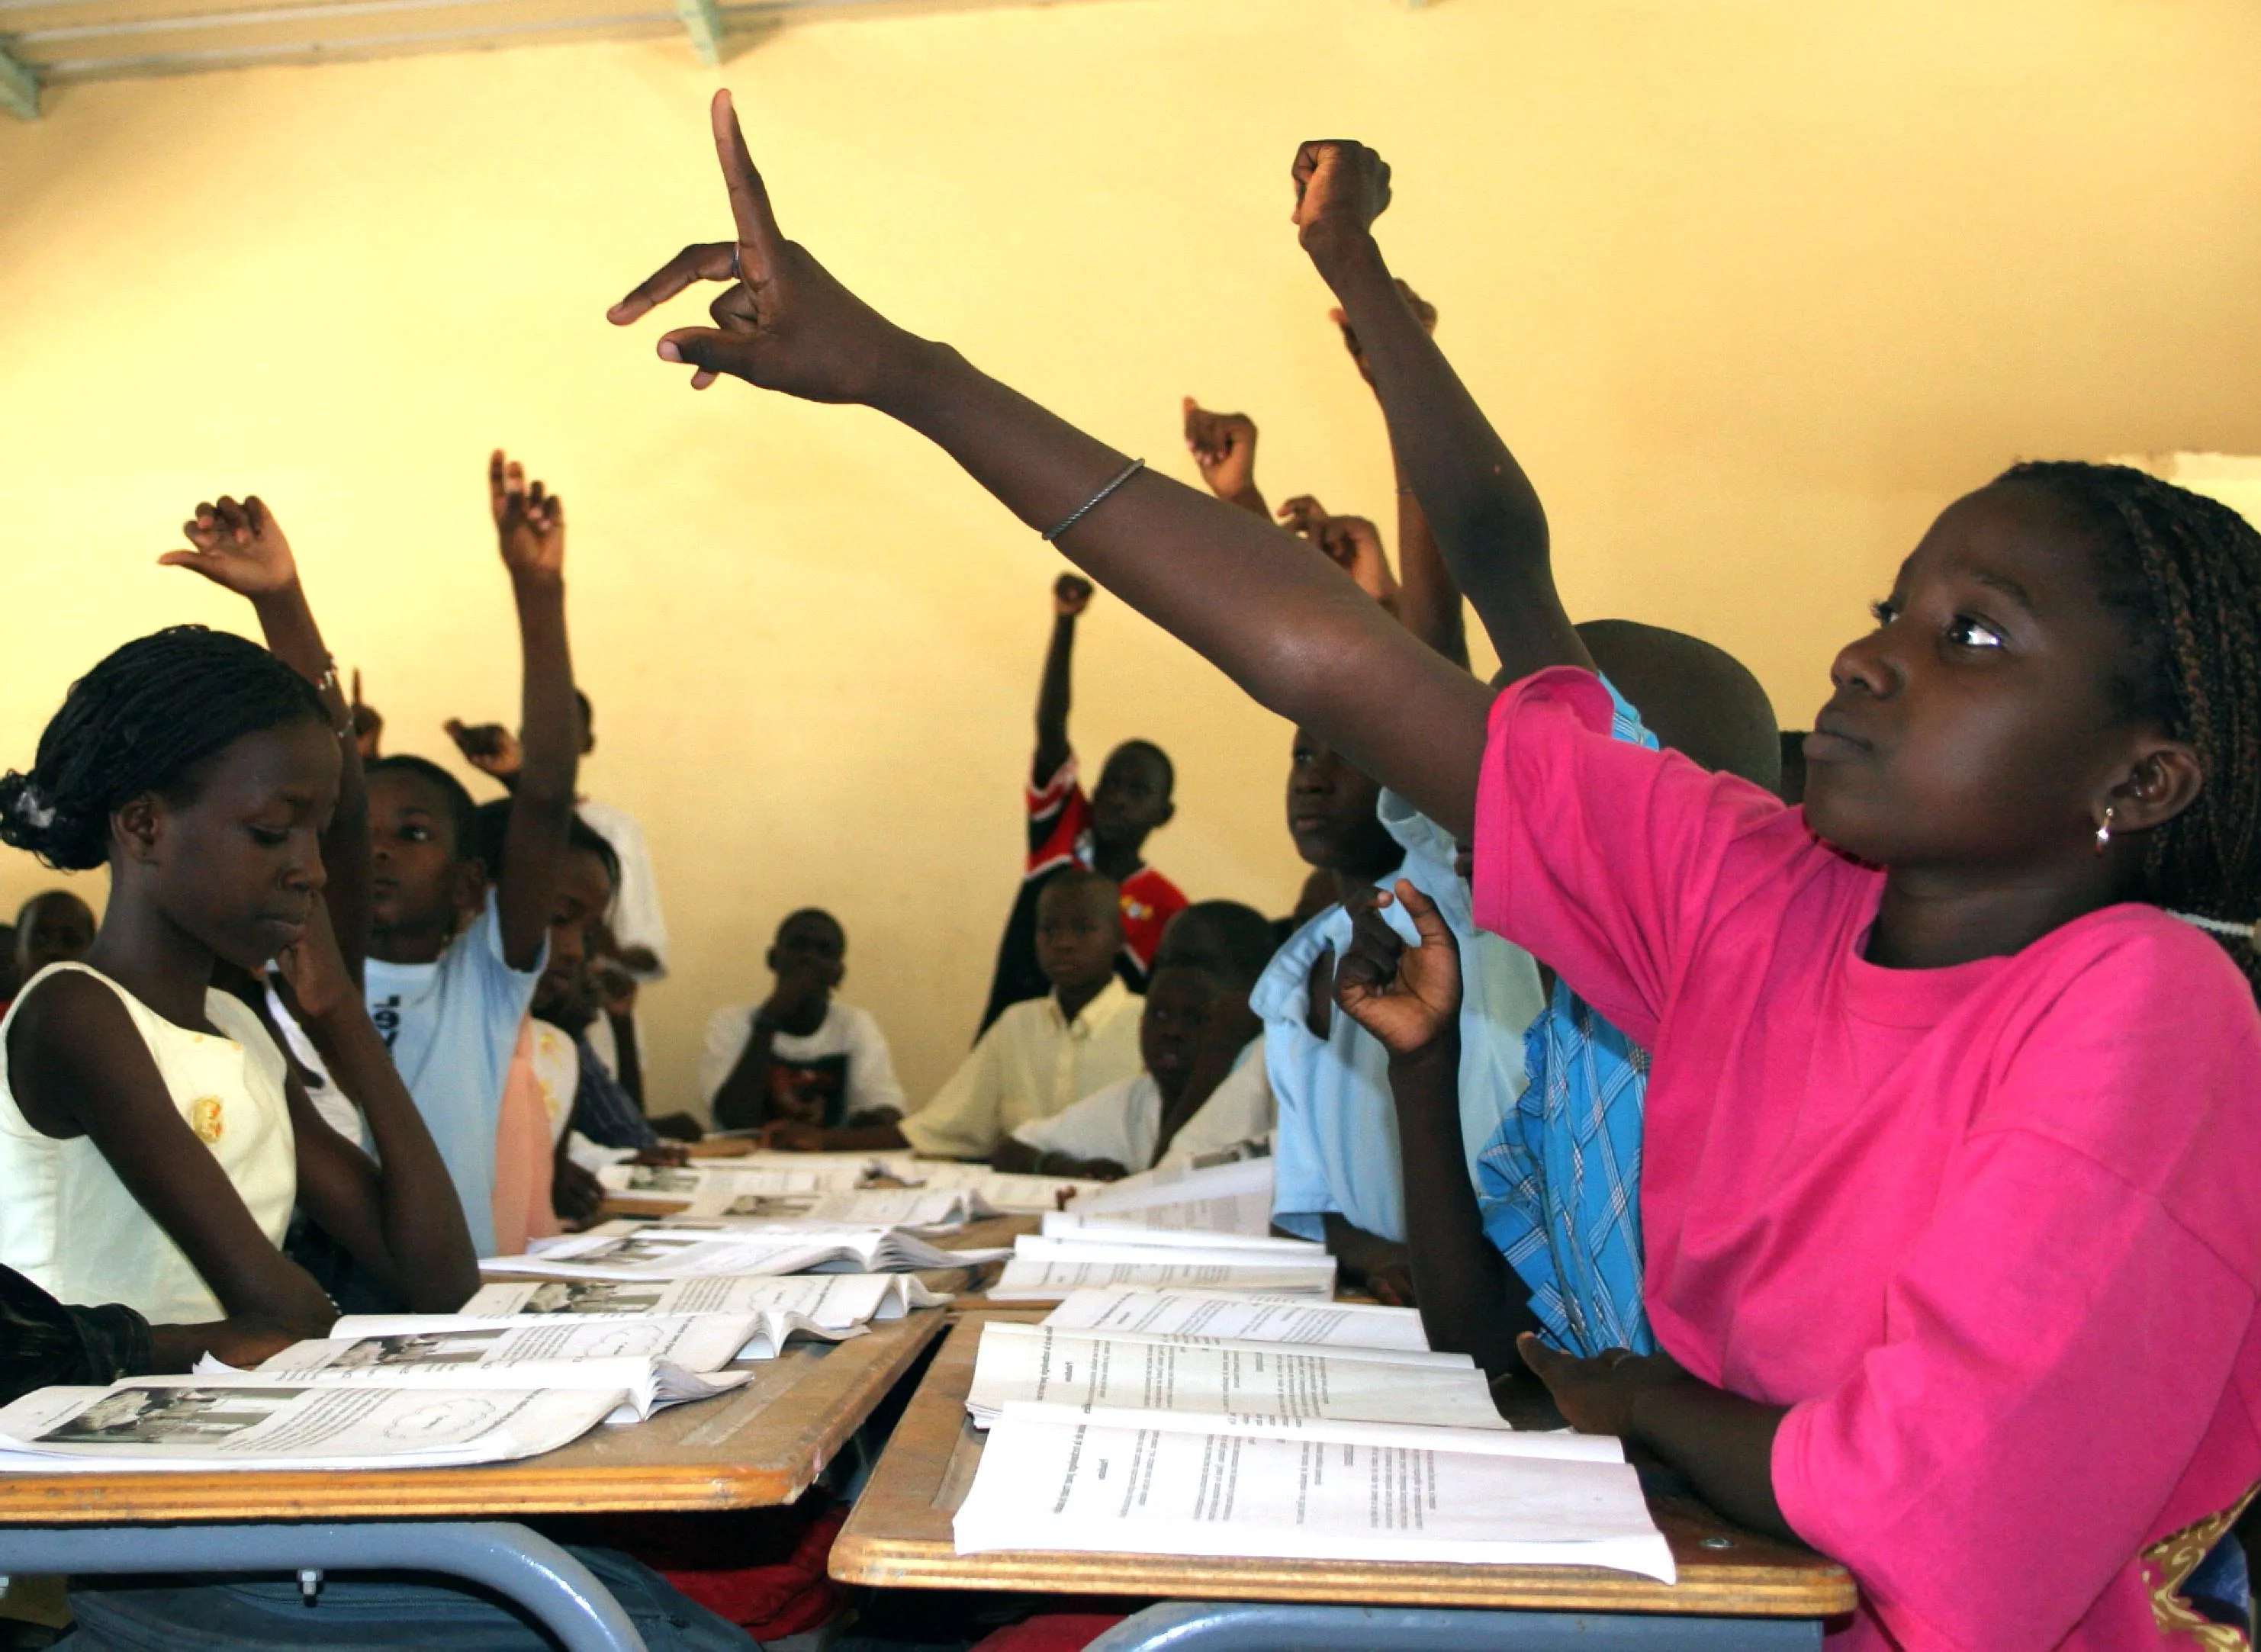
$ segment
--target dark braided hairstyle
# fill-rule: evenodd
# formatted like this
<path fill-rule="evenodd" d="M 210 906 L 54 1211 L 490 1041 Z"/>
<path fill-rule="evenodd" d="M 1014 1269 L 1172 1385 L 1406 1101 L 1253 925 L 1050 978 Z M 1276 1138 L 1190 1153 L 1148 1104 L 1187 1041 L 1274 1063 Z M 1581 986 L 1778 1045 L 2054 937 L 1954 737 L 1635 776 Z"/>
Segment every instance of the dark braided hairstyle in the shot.
<path fill-rule="evenodd" d="M 265 650 L 241 637 L 197 626 L 176 626 L 118 648 L 75 684 L 41 735 L 32 770 L 0 776 L 0 839 L 59 870 L 88 870 L 108 859 L 111 815 L 131 800 L 151 791 L 186 801 L 193 766 L 243 736 L 305 717 L 328 724 L 315 687 Z"/>
<path fill-rule="evenodd" d="M 2132 647 L 2114 680 L 2114 694 L 2128 718 L 2154 722 L 2197 752 L 2205 784 L 2192 807 L 2149 835 L 2138 897 L 2171 910 L 2250 926 L 2261 917 L 2261 534 L 2229 506 L 2130 467 L 2071 462 L 2020 463 L 1996 481 L 2039 490 L 2094 538 L 2102 600 L 2125 621 Z M 2260 994 L 2261 964 L 2250 934 L 2218 937 Z"/>

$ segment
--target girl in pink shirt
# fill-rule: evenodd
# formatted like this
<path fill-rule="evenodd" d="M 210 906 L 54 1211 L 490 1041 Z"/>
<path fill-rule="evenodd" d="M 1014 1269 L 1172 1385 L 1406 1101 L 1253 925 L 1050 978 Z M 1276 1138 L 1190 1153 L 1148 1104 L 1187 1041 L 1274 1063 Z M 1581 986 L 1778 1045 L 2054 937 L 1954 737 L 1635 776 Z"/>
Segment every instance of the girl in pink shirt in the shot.
<path fill-rule="evenodd" d="M 1626 1434 L 1672 1462 L 1731 1516 L 1804 1538 L 1848 1564 L 1864 1592 L 1847 1646 L 2121 1648 L 2182 1641 L 2173 1588 L 2260 1479 L 2261 1030 L 2243 970 L 2261 880 L 2261 539 L 2224 509 L 2133 472 L 2082 465 L 2023 467 L 1947 510 L 1906 564 L 1876 629 L 1842 651 L 1812 743 L 1805 812 L 1678 758 L 1608 740 L 1608 697 L 1577 669 L 1541 672 L 1498 699 L 1410 636 L 1301 541 L 1140 467 L 865 306 L 779 230 L 724 93 L 714 109 L 736 240 L 687 248 L 612 311 L 624 325 L 702 278 L 730 283 L 705 327 L 665 334 L 662 358 L 817 400 L 865 402 L 922 431 L 1095 577 L 1450 830 L 1474 841 L 1478 917 L 1550 960 L 1578 992 L 1654 1052 L 1645 1211 L 1649 1311 L 1666 1354 L 1576 1361 L 1525 1342 L 1525 1355 L 1580 1426 Z M 1470 594 L 1486 581 L 1484 533 L 1512 538 L 1537 501 L 1448 370 L 1426 408 L 1418 490 L 1490 491 L 1497 514 L 1439 542 Z M 1388 279 L 1369 230 L 1388 199 L 1388 169 L 1356 144 L 1319 143 L 1298 154 L 1296 224 L 1339 294 Z M 1436 1013 L 1419 964 L 1369 988 L 1416 1019 Z M 1408 362 L 1371 356 L 1386 406 Z M 2162 908 L 2220 919 L 2228 950 Z"/>

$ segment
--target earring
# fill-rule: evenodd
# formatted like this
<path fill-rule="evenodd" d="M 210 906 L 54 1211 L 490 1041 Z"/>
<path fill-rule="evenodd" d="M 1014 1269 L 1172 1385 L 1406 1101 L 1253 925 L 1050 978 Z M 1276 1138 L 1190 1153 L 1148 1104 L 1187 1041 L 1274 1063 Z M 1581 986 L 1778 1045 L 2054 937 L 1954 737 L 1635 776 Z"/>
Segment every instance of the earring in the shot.
<path fill-rule="evenodd" d="M 2106 851 L 2112 838 L 2112 824 L 2115 812 L 2114 806 L 2107 805 L 2102 821 L 2097 827 L 2094 837 L 2095 853 L 2100 857 Z"/>

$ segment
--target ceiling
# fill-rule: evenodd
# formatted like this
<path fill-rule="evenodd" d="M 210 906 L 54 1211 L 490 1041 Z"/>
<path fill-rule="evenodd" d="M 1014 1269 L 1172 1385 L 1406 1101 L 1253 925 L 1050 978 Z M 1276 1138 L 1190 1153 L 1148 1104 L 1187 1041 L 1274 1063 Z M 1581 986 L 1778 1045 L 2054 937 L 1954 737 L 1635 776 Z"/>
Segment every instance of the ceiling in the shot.
<path fill-rule="evenodd" d="M 675 36 L 710 64 L 786 22 L 821 17 L 923 11 L 1002 4 L 1058 4 L 1059 0 L 0 0 L 0 109 L 24 119 L 36 119 L 43 89 L 86 82 L 284 63 L 304 64 L 585 40 Z"/>

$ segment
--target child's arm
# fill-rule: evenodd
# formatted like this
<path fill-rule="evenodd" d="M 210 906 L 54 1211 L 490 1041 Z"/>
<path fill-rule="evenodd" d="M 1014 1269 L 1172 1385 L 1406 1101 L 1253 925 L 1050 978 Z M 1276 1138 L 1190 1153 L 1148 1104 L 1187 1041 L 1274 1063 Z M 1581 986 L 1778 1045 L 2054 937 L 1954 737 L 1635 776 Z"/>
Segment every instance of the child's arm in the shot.
<path fill-rule="evenodd" d="M 1397 1110 L 1404 1206 L 1416 1296 L 1432 1347 L 1467 1354 L 1491 1377 L 1521 1369 L 1516 1337 L 1537 1326 L 1516 1277 L 1486 1234 L 1467 1167 L 1459 1102 L 1461 977 L 1458 941 L 1430 901 L 1409 881 L 1398 880 L 1396 894 L 1423 940 L 1410 949 L 1377 914 L 1390 896 L 1358 894 L 1350 904 L 1355 934 L 1336 973 L 1337 1002 L 1389 1051 L 1391 1086 Z"/>
<path fill-rule="evenodd" d="M 990 1159 L 991 1166 L 1001 1172 L 1052 1175 L 1077 1180 L 1116 1181 L 1130 1174 L 1123 1166 L 1107 1159 L 1080 1159 L 1058 1151 L 1043 1149 L 1008 1135 Z"/>
<path fill-rule="evenodd" d="M 522 753 L 514 786 L 501 867 L 493 869 L 505 961 L 515 971 L 530 970 L 540 958 L 565 866 L 581 740 L 566 627 L 563 571 L 564 532 L 562 501 L 538 481 L 528 485 L 521 467 L 498 449 L 490 460 L 491 502 L 503 559 L 512 577 L 522 655 Z"/>
<path fill-rule="evenodd" d="M 892 1117 L 884 1122 L 828 1128 L 793 1120 L 776 1120 L 764 1126 L 758 1143 L 764 1150 L 793 1152 L 829 1152 L 901 1151 L 912 1146 Z"/>
<path fill-rule="evenodd" d="M 1445 564 L 1401 454 L 1392 440 L 1392 460 L 1397 501 L 1401 621 L 1414 634 L 1446 657 L 1466 668 L 1468 664 L 1461 593 Z M 1371 366 L 1345 311 L 1339 307 L 1331 312 L 1353 363 L 1370 390 L 1375 383 Z M 1436 307 L 1420 298 L 1402 278 L 1395 283 L 1399 296 L 1426 334 L 1433 334 L 1437 319 Z"/>
<path fill-rule="evenodd" d="M 1140 474 L 1083 515 L 1056 542 L 1102 584 L 1212 660 L 1263 705 L 1298 722 L 1457 836 L 1468 834 L 1491 695 L 1403 629 L 1337 571 L 1281 531 L 1157 475 Z M 1027 524 L 1054 530 L 1126 470 L 1126 457 L 972 368 L 952 350 L 915 338 L 871 311 L 779 230 L 725 93 L 716 94 L 714 130 L 737 219 L 738 241 L 688 248 L 608 312 L 614 324 L 626 325 L 698 281 L 741 279 L 715 305 L 720 327 L 674 330 L 659 341 L 663 359 L 694 363 L 693 385 L 703 388 L 725 372 L 805 399 L 869 404 L 930 436 Z"/>
<path fill-rule="evenodd" d="M 1389 168 L 1374 151 L 1350 141 L 1304 144 L 1294 167 L 1301 197 L 1296 219 L 1304 248 L 1342 304 L 1339 315 L 1382 406 L 1403 485 L 1410 485 L 1449 569 L 1478 611 L 1511 679 L 1556 664 L 1592 666 L 1554 586 L 1546 514 L 1533 487 L 1433 341 L 1404 284 L 1393 279 L 1370 228 L 1389 200 Z"/>
<path fill-rule="evenodd" d="M 213 1341 L 240 1332 L 280 1332 L 295 1340 L 325 1335 L 336 1311 L 315 1281 L 279 1250 L 262 1231 L 223 1169 L 183 1117 L 118 994 L 90 975 L 72 971 L 51 978 L 20 1002 L 9 1031 L 7 1053 L 13 1095 L 32 1125 L 52 1138 L 88 1138 L 143 1210 L 176 1244 L 218 1299 L 227 1318 L 209 1327 Z M 197 1353 L 195 1328 L 183 1328 L 189 1352 Z"/>
<path fill-rule="evenodd" d="M 1393 614 L 1401 612 L 1400 587 L 1374 522 L 1362 517 L 1332 515 L 1313 496 L 1303 495 L 1286 500 L 1276 514 L 1285 527 L 1308 540 L 1349 575 L 1360 588 Z"/>
<path fill-rule="evenodd" d="M 1073 753 L 1068 728 L 1072 695 L 1072 664 L 1077 621 L 1088 607 L 1094 592 L 1089 581 L 1065 572 L 1057 578 L 1054 588 L 1055 621 L 1044 666 L 1036 715 L 1037 741 L 1031 774 L 1031 789 L 1039 792 L 1049 786 Z"/>
<path fill-rule="evenodd" d="M 1217 497 L 1268 522 L 1271 515 L 1265 498 L 1253 480 L 1258 432 L 1253 420 L 1244 413 L 1217 413 L 1199 407 L 1192 397 L 1183 398 L 1184 437 L 1204 481 Z"/>
<path fill-rule="evenodd" d="M 346 974 L 327 925 L 323 901 L 316 900 L 307 935 L 276 959 L 296 1017 L 314 1041 L 332 1076 L 358 1107 L 369 1127 L 376 1160 L 321 1122 L 295 1075 L 287 1083 L 298 1140 L 298 1203 L 312 1218 L 361 1262 L 383 1286 L 416 1312 L 454 1312 L 478 1287 L 477 1260 L 461 1205 L 447 1168 L 367 1012 L 362 994 Z"/>
<path fill-rule="evenodd" d="M 348 705 L 305 594 L 287 540 L 271 514 L 255 495 L 240 503 L 224 495 L 215 504 L 199 504 L 183 530 L 195 549 L 169 552 L 159 558 L 161 564 L 188 567 L 251 602 L 269 650 L 315 686 L 334 729 L 339 731 L 342 761 L 338 801 L 321 848 L 327 880 L 324 891 L 348 972 L 358 980 L 369 933 L 370 837 L 365 779 L 355 730 L 359 692 Z"/>

